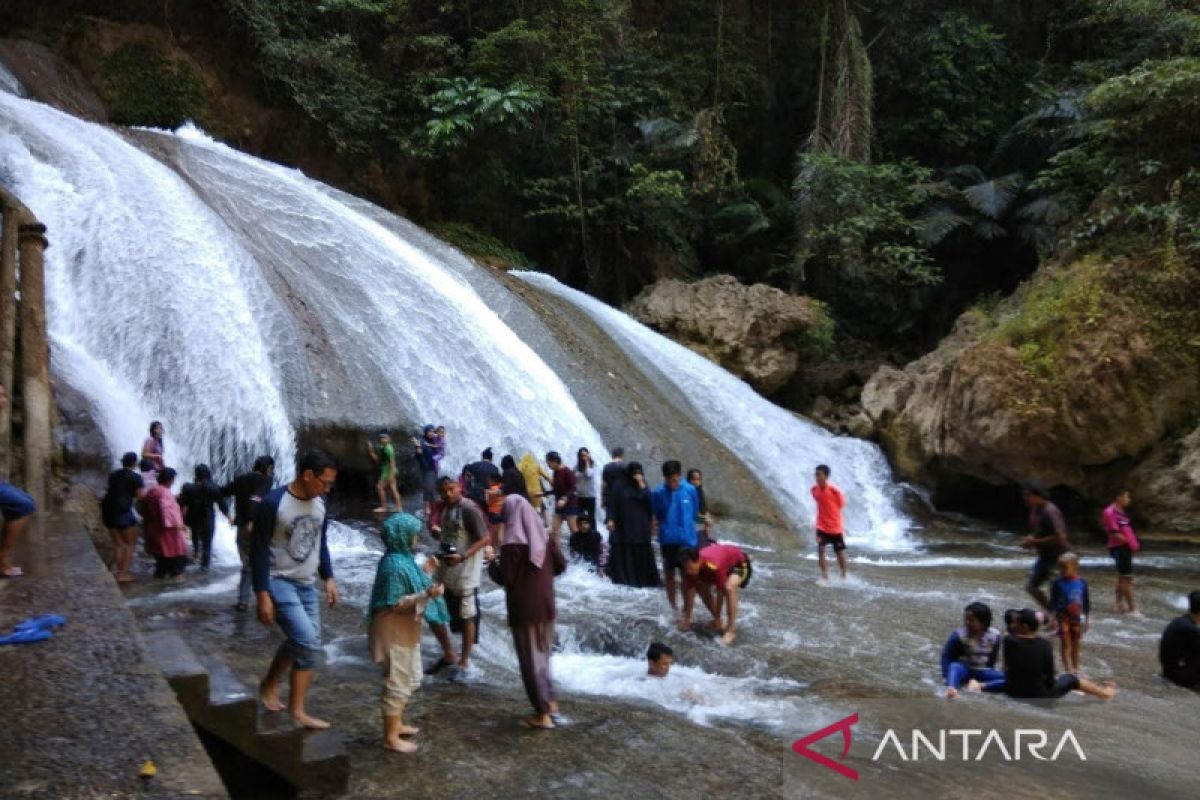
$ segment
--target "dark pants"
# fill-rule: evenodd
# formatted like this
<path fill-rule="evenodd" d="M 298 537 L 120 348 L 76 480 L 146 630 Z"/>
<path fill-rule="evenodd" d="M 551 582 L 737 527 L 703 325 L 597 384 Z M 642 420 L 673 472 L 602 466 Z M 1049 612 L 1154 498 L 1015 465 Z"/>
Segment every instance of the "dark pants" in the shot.
<path fill-rule="evenodd" d="M 214 527 L 210 526 L 206 529 L 197 527 L 191 527 L 192 536 L 193 554 L 195 559 L 199 561 L 202 569 L 209 569 L 211 558 L 212 544 L 215 532 Z"/>
<path fill-rule="evenodd" d="M 596 498 L 592 497 L 588 498 L 579 497 L 578 500 L 580 515 L 586 515 L 593 523 L 593 528 L 595 528 L 597 523 L 596 516 Z"/>
<path fill-rule="evenodd" d="M 535 711 L 539 714 L 549 714 L 550 705 L 555 699 L 551 678 L 549 661 L 554 639 L 555 624 L 550 622 L 516 626 L 512 628 L 513 639 L 523 683 L 528 697 Z"/>
<path fill-rule="evenodd" d="M 163 556 L 155 556 L 155 561 L 156 565 L 155 574 L 155 578 L 172 577 L 180 575 L 184 573 L 188 557 L 184 556 L 167 557 Z"/>

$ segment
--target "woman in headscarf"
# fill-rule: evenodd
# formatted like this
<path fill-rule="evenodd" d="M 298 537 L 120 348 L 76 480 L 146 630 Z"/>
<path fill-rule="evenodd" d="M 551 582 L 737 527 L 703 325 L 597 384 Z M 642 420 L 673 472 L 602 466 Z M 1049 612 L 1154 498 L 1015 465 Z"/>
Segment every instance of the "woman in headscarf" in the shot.
<path fill-rule="evenodd" d="M 410 440 L 414 450 L 414 455 L 418 469 L 426 519 L 430 518 L 433 503 L 437 500 L 436 486 L 441 458 L 444 453 L 444 443 L 439 443 L 434 424 L 424 426 L 420 440 L 414 437 Z"/>
<path fill-rule="evenodd" d="M 424 570 L 416 564 L 411 551 L 412 544 L 421 529 L 421 522 L 411 514 L 399 513 L 386 518 L 382 535 L 386 550 L 379 563 L 366 616 L 369 627 L 369 643 L 372 659 L 383 668 L 382 706 L 383 710 L 384 747 L 397 752 L 410 753 L 417 751 L 417 746 L 399 737 L 415 735 L 419 730 L 403 723 L 403 711 L 412 693 L 421 683 L 423 672 L 420 649 L 422 615 L 432 624 L 448 625 L 449 613 L 442 597 L 443 586 L 432 583 L 426 570 L 436 566 L 436 559 L 428 559 Z"/>
<path fill-rule="evenodd" d="M 641 463 L 631 461 L 622 474 L 616 486 L 610 491 L 609 544 L 608 573 L 614 583 L 636 587 L 656 587 L 660 585 L 660 578 L 651 542 L 651 527 L 652 513 L 649 490 Z"/>
<path fill-rule="evenodd" d="M 501 459 L 502 481 L 502 491 L 504 495 L 518 494 L 529 500 L 528 488 L 524 477 L 518 469 L 515 460 L 512 455 L 506 455 Z"/>
<path fill-rule="evenodd" d="M 501 540 L 500 557 L 489 565 L 489 576 L 505 589 L 508 619 L 525 689 L 535 712 L 533 716 L 523 720 L 521 724 L 534 729 L 551 729 L 555 727 L 554 717 L 559 712 L 551 680 L 549 658 L 555 635 L 555 605 L 553 578 L 564 571 L 566 564 L 555 537 L 549 536 L 540 516 L 528 501 L 517 493 L 505 498 L 498 534 Z"/>

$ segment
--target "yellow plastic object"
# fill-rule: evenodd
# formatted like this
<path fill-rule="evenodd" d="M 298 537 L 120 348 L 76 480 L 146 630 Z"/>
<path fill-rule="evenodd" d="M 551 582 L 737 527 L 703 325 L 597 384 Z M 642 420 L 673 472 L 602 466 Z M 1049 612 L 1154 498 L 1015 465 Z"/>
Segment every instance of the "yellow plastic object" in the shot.
<path fill-rule="evenodd" d="M 145 779 L 153 778 L 157 773 L 157 768 L 153 761 L 147 760 L 142 766 L 139 772 L 139 777 Z"/>

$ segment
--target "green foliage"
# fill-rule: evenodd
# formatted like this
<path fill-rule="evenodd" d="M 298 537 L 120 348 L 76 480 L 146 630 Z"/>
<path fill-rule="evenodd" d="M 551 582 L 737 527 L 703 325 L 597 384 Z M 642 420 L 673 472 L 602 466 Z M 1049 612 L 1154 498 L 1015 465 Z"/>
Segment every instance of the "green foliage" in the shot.
<path fill-rule="evenodd" d="M 481 260 L 510 267 L 530 268 L 535 264 L 524 254 L 506 245 L 498 239 L 480 231 L 468 223 L 462 222 L 442 222 L 430 226 L 430 231 L 435 235 L 458 248 L 468 255 Z"/>
<path fill-rule="evenodd" d="M 458 77 L 453 79 L 438 81 L 436 90 L 425 100 L 431 116 L 426 122 L 426 130 L 431 150 L 448 149 L 464 145 L 477 128 L 495 127 L 514 134 L 532 126 L 533 116 L 545 101 L 545 95 L 519 80 L 502 89 L 487 86 L 475 80 Z"/>
<path fill-rule="evenodd" d="M 206 113 L 207 99 L 204 82 L 187 62 L 169 60 L 157 45 L 147 41 L 128 43 L 105 57 L 101 65 L 102 90 L 115 123 L 174 129 L 188 120 L 203 121 Z"/>
<path fill-rule="evenodd" d="M 928 170 L 911 163 L 862 164 L 832 155 L 810 153 L 802 156 L 793 189 L 804 233 L 794 269 L 801 272 L 812 262 L 837 274 L 838 279 L 869 280 L 886 284 L 912 286 L 936 283 L 938 276 L 931 258 L 918 238 L 917 212 L 928 197 Z"/>
<path fill-rule="evenodd" d="M 996 138 L 1004 129 L 1012 111 L 1010 94 L 1011 56 L 1002 37 L 989 24 L 975 20 L 961 10 L 938 15 L 935 22 L 906 48 L 903 72 L 895 76 L 896 81 L 883 89 L 888 104 L 897 110 L 879 129 L 887 151 L 918 154 L 935 161 L 971 161 L 989 151 Z"/>

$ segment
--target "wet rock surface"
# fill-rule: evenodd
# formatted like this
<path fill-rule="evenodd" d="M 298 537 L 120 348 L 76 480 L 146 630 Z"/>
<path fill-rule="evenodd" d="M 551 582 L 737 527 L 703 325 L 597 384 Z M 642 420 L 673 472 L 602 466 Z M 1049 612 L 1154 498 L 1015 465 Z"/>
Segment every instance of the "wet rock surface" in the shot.
<path fill-rule="evenodd" d="M 32 644 L 0 647 L 0 706 L 4 711 L 0 780 L 0 798 L 224 798 L 227 794 L 204 749 L 157 668 L 147 661 L 136 623 L 86 535 L 71 515 L 39 518 L 14 559 L 26 569 L 26 577 L 0 581 L 0 627 L 6 632 L 26 617 L 59 613 L 69 621 L 48 640 Z M 154 778 L 139 778 L 139 770 L 148 759 L 158 770 Z"/>

